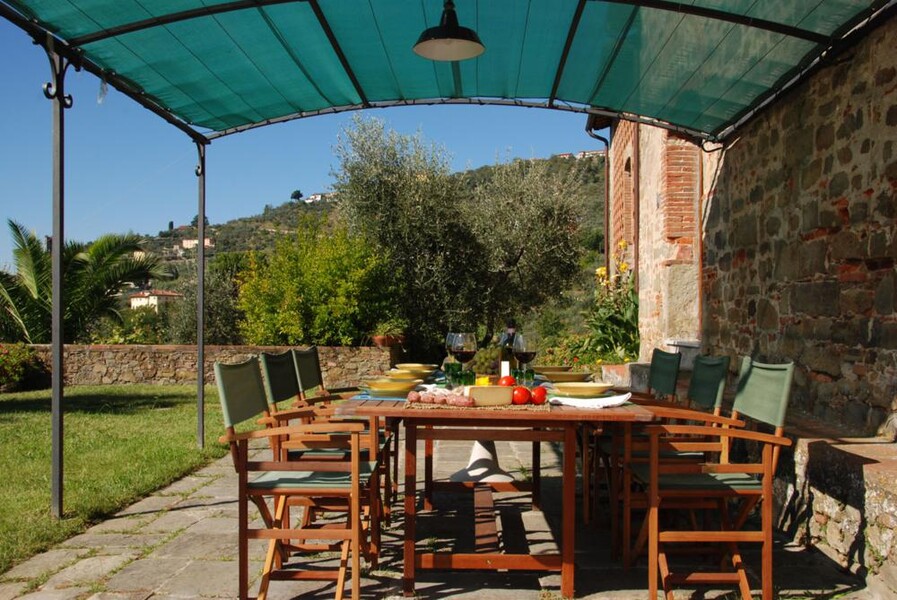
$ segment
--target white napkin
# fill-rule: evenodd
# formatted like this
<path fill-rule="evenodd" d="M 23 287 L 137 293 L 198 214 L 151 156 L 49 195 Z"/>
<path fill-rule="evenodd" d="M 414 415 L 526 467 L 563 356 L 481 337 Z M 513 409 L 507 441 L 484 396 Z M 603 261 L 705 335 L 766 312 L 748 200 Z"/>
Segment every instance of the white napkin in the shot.
<path fill-rule="evenodd" d="M 625 404 L 631 397 L 631 393 L 593 398 L 574 398 L 555 396 L 550 399 L 550 403 L 580 408 L 596 409 L 614 407 Z"/>

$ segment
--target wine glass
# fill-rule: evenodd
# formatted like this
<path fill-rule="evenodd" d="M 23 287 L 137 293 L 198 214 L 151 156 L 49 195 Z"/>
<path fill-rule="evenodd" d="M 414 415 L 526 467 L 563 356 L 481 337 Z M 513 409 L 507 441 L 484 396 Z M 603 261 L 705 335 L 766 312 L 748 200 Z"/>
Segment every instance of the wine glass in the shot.
<path fill-rule="evenodd" d="M 514 337 L 512 349 L 514 357 L 520 365 L 520 369 L 525 380 L 531 381 L 528 366 L 534 359 L 538 350 L 538 346 L 536 336 L 529 334 L 524 335 L 518 332 Z"/>
<path fill-rule="evenodd" d="M 471 333 L 457 333 L 453 341 L 452 349 L 452 353 L 458 361 L 465 365 L 473 359 L 477 351 L 477 343 L 475 334 Z"/>
<path fill-rule="evenodd" d="M 453 347 L 455 336 L 459 335 L 455 332 L 448 332 L 445 338 L 445 347 L 446 351 L 449 356 L 453 356 Z"/>
<path fill-rule="evenodd" d="M 448 332 L 445 338 L 445 347 L 447 354 L 443 367 L 446 378 L 446 382 L 451 388 L 454 384 L 457 376 L 456 374 L 460 369 L 461 365 L 456 361 L 452 361 L 452 357 L 454 357 L 454 347 L 453 347 L 455 339 L 458 334 L 455 332 Z"/>

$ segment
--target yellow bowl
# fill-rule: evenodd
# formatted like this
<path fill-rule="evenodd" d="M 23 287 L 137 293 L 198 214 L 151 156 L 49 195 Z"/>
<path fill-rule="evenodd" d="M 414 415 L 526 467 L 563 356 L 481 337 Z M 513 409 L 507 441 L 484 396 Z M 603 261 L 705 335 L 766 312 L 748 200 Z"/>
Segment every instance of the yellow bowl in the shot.
<path fill-rule="evenodd" d="M 396 369 L 409 372 L 418 377 L 426 377 L 432 374 L 439 366 L 434 364 L 412 363 L 401 363 L 396 365 Z"/>
<path fill-rule="evenodd" d="M 601 382 L 561 382 L 554 384 L 554 388 L 557 394 L 562 396 L 586 398 L 590 398 L 599 396 L 607 392 L 612 388 L 612 384 Z"/>
<path fill-rule="evenodd" d="M 559 371 L 546 371 L 541 372 L 540 374 L 550 381 L 555 382 L 583 382 L 591 377 L 591 373 L 585 372 Z"/>
<path fill-rule="evenodd" d="M 539 365 L 533 367 L 534 371 L 541 374 L 545 371 L 555 372 L 559 372 L 570 371 L 572 368 L 572 364 L 571 366 L 561 365 Z"/>
<path fill-rule="evenodd" d="M 373 392 L 391 392 L 399 394 L 408 392 L 424 381 L 420 379 L 412 379 L 408 380 L 384 378 L 367 381 L 367 387 Z"/>
<path fill-rule="evenodd" d="M 406 380 L 419 379 L 418 373 L 414 371 L 402 369 L 393 369 L 385 373 L 385 376 L 391 379 L 402 380 Z"/>

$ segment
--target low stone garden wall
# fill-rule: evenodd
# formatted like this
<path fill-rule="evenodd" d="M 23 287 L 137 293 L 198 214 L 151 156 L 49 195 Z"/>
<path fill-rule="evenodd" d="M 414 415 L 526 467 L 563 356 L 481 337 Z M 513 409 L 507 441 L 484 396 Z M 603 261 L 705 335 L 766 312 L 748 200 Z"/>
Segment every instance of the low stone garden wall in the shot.
<path fill-rule="evenodd" d="M 195 384 L 197 377 L 197 347 L 190 345 L 66 345 L 64 349 L 64 380 L 66 385 L 163 384 Z M 325 384 L 331 387 L 343 387 L 356 385 L 365 378 L 389 370 L 390 354 L 388 350 L 374 347 L 318 347 Z M 290 347 L 270 346 L 206 346 L 204 356 L 205 383 L 214 384 L 213 364 L 217 361 L 232 363 L 242 361 L 263 351 L 277 353 L 286 351 Z M 33 345 L 40 359 L 49 367 L 51 350 L 50 345 Z"/>

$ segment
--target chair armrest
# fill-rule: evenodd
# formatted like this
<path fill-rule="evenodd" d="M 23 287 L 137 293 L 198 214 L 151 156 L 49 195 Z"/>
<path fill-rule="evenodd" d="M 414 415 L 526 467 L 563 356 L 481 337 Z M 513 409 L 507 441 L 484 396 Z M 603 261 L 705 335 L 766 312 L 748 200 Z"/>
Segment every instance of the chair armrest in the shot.
<path fill-rule="evenodd" d="M 705 412 L 700 410 L 681 407 L 671 407 L 656 405 L 642 405 L 647 409 L 653 413 L 657 418 L 674 419 L 682 419 L 727 426 L 741 428 L 745 427 L 745 422 L 741 420 Z"/>
<path fill-rule="evenodd" d="M 276 437 L 314 433 L 324 433 L 336 431 L 341 433 L 365 431 L 365 425 L 361 423 L 342 422 L 338 423 L 319 422 L 308 424 L 271 428 L 223 435 L 219 438 L 219 442 L 224 443 L 270 437 Z"/>
<path fill-rule="evenodd" d="M 301 418 L 313 418 L 316 414 L 314 408 L 310 407 L 300 407 L 302 408 L 285 409 L 272 414 L 270 418 L 275 421 L 278 422 Z"/>
<path fill-rule="evenodd" d="M 792 440 L 786 437 L 741 429 L 722 429 L 718 427 L 687 425 L 650 425 L 645 428 L 647 433 L 652 436 L 680 435 L 714 437 L 720 438 L 725 437 L 753 441 L 781 446 L 792 446 Z"/>

